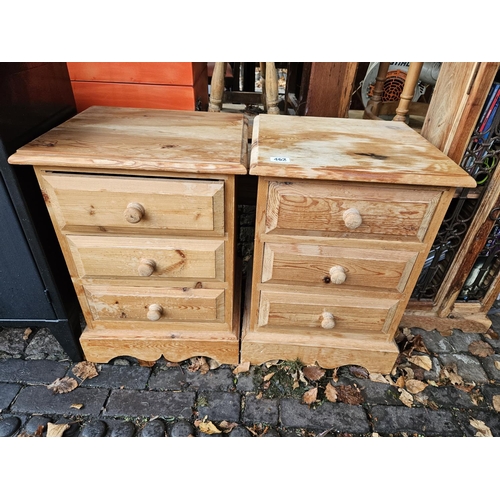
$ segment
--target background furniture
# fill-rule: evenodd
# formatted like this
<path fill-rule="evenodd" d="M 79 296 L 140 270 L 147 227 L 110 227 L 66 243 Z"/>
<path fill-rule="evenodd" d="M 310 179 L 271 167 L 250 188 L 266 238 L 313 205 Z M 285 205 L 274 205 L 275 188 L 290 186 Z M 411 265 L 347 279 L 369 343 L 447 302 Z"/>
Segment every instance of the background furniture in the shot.
<path fill-rule="evenodd" d="M 143 63 L 101 62 L 69 62 L 67 64 L 78 113 L 92 105 L 183 110 L 206 110 L 208 102 L 208 88 L 207 63 L 201 62 L 165 62 Z"/>
<path fill-rule="evenodd" d="M 466 172 L 405 124 L 391 121 L 260 115 L 254 119 L 250 165 L 250 174 L 259 176 L 252 284 L 247 287 L 247 299 L 242 330 L 241 362 L 257 364 L 274 359 L 300 360 L 305 363 L 331 368 L 349 364 L 362 365 L 370 371 L 387 373 L 391 371 L 399 353 L 393 340 L 411 293 L 457 186 L 473 187 L 477 184 Z"/>
<path fill-rule="evenodd" d="M 18 148 L 74 115 L 75 105 L 65 63 L 0 63 L 0 208 L 2 215 L 2 229 L 0 241 L 0 326 L 11 327 L 47 327 L 72 360 L 79 361 L 83 359 L 82 352 L 78 339 L 81 333 L 80 320 L 80 308 L 34 173 L 32 168 L 13 169 L 6 159 Z"/>
<path fill-rule="evenodd" d="M 500 205 L 500 171 L 497 167 L 500 159 L 500 139 L 498 126 L 491 132 L 487 141 L 475 129 L 488 93 L 494 80 L 499 80 L 500 63 L 489 62 L 485 63 L 443 63 L 422 129 L 421 134 L 452 159 L 463 166 L 479 182 L 477 189 L 461 189 L 456 192 L 448 213 L 430 251 L 428 261 L 419 279 L 400 326 L 417 327 L 439 330 L 443 334 L 450 334 L 454 328 L 467 332 L 486 332 L 492 323 L 487 314 L 500 292 L 498 240 L 498 213 Z"/>
<path fill-rule="evenodd" d="M 279 114 L 278 101 L 278 78 L 275 62 L 260 63 L 263 86 L 262 92 L 226 90 L 227 62 L 216 62 L 214 66 L 211 81 L 210 97 L 208 111 L 213 112 L 220 112 L 224 102 L 240 103 L 247 104 L 262 104 L 266 113 L 273 114 Z M 255 70 L 253 75 L 254 89 L 255 87 Z"/>
<path fill-rule="evenodd" d="M 353 94 L 356 75 L 358 68 L 358 63 L 332 62 L 293 62 L 288 64 L 285 97 L 285 114 L 293 114 L 305 116 L 342 117 L 347 117 Z"/>
<path fill-rule="evenodd" d="M 81 342 L 87 361 L 106 362 L 117 356 L 129 355 L 145 361 L 155 361 L 162 355 L 168 360 L 179 361 L 195 356 L 207 356 L 221 363 L 235 364 L 239 361 L 240 287 L 235 255 L 236 235 L 235 176 L 247 173 L 247 141 L 245 121 L 241 115 L 179 111 L 100 107 L 92 107 L 21 148 L 9 160 L 12 164 L 33 164 L 87 323 Z"/>

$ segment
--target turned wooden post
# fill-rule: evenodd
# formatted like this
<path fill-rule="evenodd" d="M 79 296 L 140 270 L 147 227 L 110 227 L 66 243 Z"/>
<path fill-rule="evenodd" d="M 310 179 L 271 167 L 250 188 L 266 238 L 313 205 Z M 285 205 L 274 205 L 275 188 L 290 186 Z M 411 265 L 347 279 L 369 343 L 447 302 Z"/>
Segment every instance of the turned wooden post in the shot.
<path fill-rule="evenodd" d="M 389 62 L 380 62 L 372 95 L 368 102 L 362 118 L 374 118 L 378 117 L 380 105 L 383 99 L 384 87 L 385 82 L 390 64 Z"/>
<path fill-rule="evenodd" d="M 396 110 L 396 115 L 393 119 L 393 121 L 405 121 L 409 110 L 410 103 L 413 98 L 416 85 L 424 62 L 412 62 L 409 67 L 402 92 L 400 98 L 399 104 Z"/>
<path fill-rule="evenodd" d="M 280 114 L 280 111 L 278 107 L 279 96 L 278 93 L 278 77 L 276 67 L 274 61 L 265 63 L 265 99 L 266 109 L 268 114 Z"/>
<path fill-rule="evenodd" d="M 226 66 L 226 62 L 215 62 L 211 82 L 210 93 L 210 97 L 208 109 L 209 112 L 220 112 L 222 107 L 222 103 L 224 91 L 224 82 Z"/>

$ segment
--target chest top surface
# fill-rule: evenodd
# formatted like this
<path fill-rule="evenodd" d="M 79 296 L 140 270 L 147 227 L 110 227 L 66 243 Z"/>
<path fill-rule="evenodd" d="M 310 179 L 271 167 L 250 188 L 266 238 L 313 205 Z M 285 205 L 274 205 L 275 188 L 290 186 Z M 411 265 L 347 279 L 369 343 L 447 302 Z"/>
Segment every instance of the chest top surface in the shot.
<path fill-rule="evenodd" d="M 8 159 L 10 164 L 131 170 L 173 171 L 196 173 L 247 174 L 246 159 L 247 139 L 245 118 L 239 114 L 215 113 L 93 106 L 22 147 Z"/>
<path fill-rule="evenodd" d="M 476 182 L 468 173 L 418 133 L 404 123 L 392 121 L 274 115 L 258 115 L 254 121 L 249 174 L 262 176 L 401 184 L 414 184 L 451 187 L 476 187 Z"/>

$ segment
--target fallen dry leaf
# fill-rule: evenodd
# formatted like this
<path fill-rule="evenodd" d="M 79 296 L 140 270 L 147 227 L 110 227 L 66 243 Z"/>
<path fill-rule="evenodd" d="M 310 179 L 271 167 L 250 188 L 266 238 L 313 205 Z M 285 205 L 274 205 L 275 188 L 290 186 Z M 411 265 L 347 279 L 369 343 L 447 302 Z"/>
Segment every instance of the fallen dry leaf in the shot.
<path fill-rule="evenodd" d="M 448 379 L 452 385 L 455 385 L 460 386 L 464 384 L 462 377 L 457 374 L 456 371 L 456 367 L 450 367 L 446 368 L 443 368 L 440 376 Z"/>
<path fill-rule="evenodd" d="M 190 364 L 187 369 L 191 372 L 194 372 L 199 371 L 203 374 L 207 374 L 210 369 L 209 365 L 204 357 L 196 357 L 190 359 Z"/>
<path fill-rule="evenodd" d="M 232 373 L 236 375 L 240 373 L 244 373 L 249 371 L 250 369 L 250 362 L 245 362 L 236 366 Z"/>
<path fill-rule="evenodd" d="M 406 389 L 409 393 L 413 394 L 417 394 L 423 391 L 423 390 L 429 385 L 421 381 L 413 379 L 406 381 Z"/>
<path fill-rule="evenodd" d="M 470 423 L 472 427 L 474 427 L 478 432 L 474 435 L 477 437 L 493 437 L 493 436 L 489 427 L 485 425 L 484 421 L 474 419 L 470 419 Z"/>
<path fill-rule="evenodd" d="M 376 382 L 388 384 L 390 383 L 386 377 L 380 373 L 370 373 L 369 375 L 369 379 L 374 382 Z"/>
<path fill-rule="evenodd" d="M 421 335 L 415 335 L 417 336 L 408 337 L 402 348 L 402 353 L 407 357 L 412 355 L 414 351 L 421 352 L 431 355 L 424 343 L 423 339 Z"/>
<path fill-rule="evenodd" d="M 253 426 L 252 428 L 247 426 L 245 426 L 250 433 L 254 436 L 258 436 L 258 433 L 254 430 Z"/>
<path fill-rule="evenodd" d="M 415 378 L 413 369 L 409 367 L 403 367 L 401 368 L 404 373 L 404 377 L 405 381 L 408 380 L 413 379 Z"/>
<path fill-rule="evenodd" d="M 413 397 L 409 392 L 402 388 L 399 389 L 400 393 L 401 393 L 399 398 L 402 403 L 408 407 L 412 407 L 413 403 Z"/>
<path fill-rule="evenodd" d="M 475 389 L 477 390 L 471 392 L 469 395 L 473 404 L 477 406 L 484 401 L 484 398 L 478 389 Z"/>
<path fill-rule="evenodd" d="M 64 432 L 71 426 L 68 424 L 54 424 L 48 421 L 47 426 L 47 432 L 46 437 L 62 437 Z"/>
<path fill-rule="evenodd" d="M 24 332 L 23 337 L 24 340 L 28 340 L 29 337 L 32 332 L 32 329 L 28 327 L 29 328 L 26 328 Z"/>
<path fill-rule="evenodd" d="M 410 328 L 404 327 L 402 330 L 403 335 L 409 340 L 412 340 L 414 336 L 412 333 Z"/>
<path fill-rule="evenodd" d="M 432 361 L 430 357 L 426 355 L 413 355 L 415 356 L 410 356 L 408 359 L 409 362 L 415 364 L 415 365 L 420 367 L 427 371 L 431 370 L 432 368 Z"/>
<path fill-rule="evenodd" d="M 218 363 L 215 359 L 209 358 L 208 363 L 210 371 L 216 369 L 220 367 L 220 363 Z"/>
<path fill-rule="evenodd" d="M 47 386 L 47 388 L 52 390 L 55 393 L 67 393 L 72 391 L 78 386 L 78 382 L 74 379 L 69 377 L 64 377 L 62 378 L 57 378 L 54 382 Z"/>
<path fill-rule="evenodd" d="M 500 395 L 494 395 L 492 399 L 492 404 L 494 409 L 498 412 L 500 412 Z"/>
<path fill-rule="evenodd" d="M 480 340 L 471 343 L 468 348 L 469 352 L 474 355 L 478 356 L 482 358 L 494 354 L 494 351 L 490 344 Z"/>
<path fill-rule="evenodd" d="M 357 405 L 363 403 L 363 397 L 359 389 L 356 387 L 348 385 L 342 385 L 336 387 L 338 401 L 349 404 L 353 405 Z"/>
<path fill-rule="evenodd" d="M 414 378 L 418 380 L 423 381 L 425 377 L 425 371 L 423 368 L 417 367 L 414 366 L 413 370 L 413 377 L 411 378 Z"/>
<path fill-rule="evenodd" d="M 436 387 L 438 387 L 438 384 L 433 380 L 429 380 L 427 381 L 428 385 L 430 385 Z"/>
<path fill-rule="evenodd" d="M 305 384 L 306 385 L 308 385 L 308 382 L 305 377 L 301 369 L 299 369 L 297 373 L 298 375 L 299 381 Z"/>
<path fill-rule="evenodd" d="M 166 361 L 165 364 L 166 367 L 177 367 L 181 365 L 179 364 L 181 363 L 177 362 Z"/>
<path fill-rule="evenodd" d="M 150 361 L 137 359 L 138 362 L 141 367 L 152 367 L 155 365 L 156 361 Z"/>
<path fill-rule="evenodd" d="M 33 437 L 42 437 L 43 435 L 44 430 L 44 426 L 43 425 L 39 425 L 37 428 L 37 429 L 33 435 Z"/>
<path fill-rule="evenodd" d="M 494 364 L 495 368 L 498 370 L 500 370 L 500 361 L 496 361 L 495 359 Z"/>
<path fill-rule="evenodd" d="M 399 376 L 395 383 L 395 384 L 397 387 L 404 388 L 405 384 L 405 380 L 404 376 Z"/>
<path fill-rule="evenodd" d="M 267 382 L 274 376 L 276 372 L 272 372 L 268 374 L 263 377 L 263 381 L 266 382 Z"/>
<path fill-rule="evenodd" d="M 435 410 L 439 409 L 438 405 L 434 402 L 430 400 L 429 400 L 428 396 L 420 394 L 417 394 L 413 396 L 414 402 L 418 402 L 431 409 Z"/>
<path fill-rule="evenodd" d="M 304 393 L 302 400 L 302 402 L 309 405 L 315 402 L 317 397 L 318 390 L 317 387 L 311 389 Z"/>
<path fill-rule="evenodd" d="M 212 435 L 213 434 L 219 434 L 223 432 L 217 428 L 211 421 L 207 420 L 203 420 L 203 421 L 198 420 L 196 421 L 195 422 L 195 426 L 199 428 L 200 431 L 206 434 Z"/>
<path fill-rule="evenodd" d="M 380 437 L 380 435 L 378 433 L 374 432 L 371 434 L 371 437 Z"/>
<path fill-rule="evenodd" d="M 338 368 L 335 368 L 333 371 L 332 375 L 332 379 L 334 382 L 338 382 Z"/>
<path fill-rule="evenodd" d="M 328 383 L 325 389 L 325 395 L 328 401 L 332 402 L 336 402 L 337 400 L 337 392 L 335 388 L 332 384 Z"/>
<path fill-rule="evenodd" d="M 325 374 L 325 370 L 322 369 L 315 365 L 310 365 L 312 366 L 307 366 L 302 369 L 302 371 L 304 375 L 308 380 L 313 381 L 317 381 L 321 379 Z"/>
<path fill-rule="evenodd" d="M 81 361 L 83 362 L 78 363 L 73 367 L 72 371 L 74 375 L 83 380 L 90 379 L 98 376 L 98 372 L 95 364 L 91 362 L 85 361 Z"/>
<path fill-rule="evenodd" d="M 78 409 L 82 409 L 84 405 L 80 403 L 75 403 L 70 406 L 70 408 L 74 408 L 80 410 Z"/>
<path fill-rule="evenodd" d="M 236 427 L 238 426 L 238 424 L 233 422 L 230 423 L 226 421 L 222 421 L 221 423 L 220 421 L 219 427 L 224 433 L 228 433 Z"/>
<path fill-rule="evenodd" d="M 273 360 L 266 362 L 265 365 L 268 369 L 269 368 L 272 366 L 278 366 L 276 365 L 280 364 L 280 360 Z"/>
<path fill-rule="evenodd" d="M 350 365 L 348 369 L 351 374 L 358 378 L 364 379 L 368 379 L 369 377 L 369 372 L 364 367 L 356 365 Z"/>
<path fill-rule="evenodd" d="M 412 346 L 413 350 L 419 352 L 423 352 L 430 355 L 430 353 L 425 344 L 421 335 L 416 335 L 412 340 Z"/>

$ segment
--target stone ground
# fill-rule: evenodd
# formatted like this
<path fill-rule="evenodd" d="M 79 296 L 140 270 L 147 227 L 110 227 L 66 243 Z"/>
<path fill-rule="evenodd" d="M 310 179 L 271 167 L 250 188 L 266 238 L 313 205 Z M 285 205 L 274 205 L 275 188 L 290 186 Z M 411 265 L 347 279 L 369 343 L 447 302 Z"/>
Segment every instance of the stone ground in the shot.
<path fill-rule="evenodd" d="M 71 361 L 48 329 L 0 328 L 0 436 L 45 436 L 54 432 L 69 437 L 314 437 L 429 436 L 433 437 L 500 436 L 500 339 L 500 304 L 496 303 L 490 312 L 493 327 L 488 334 L 465 333 L 454 329 L 452 336 L 444 337 L 438 331 L 406 330 L 398 335 L 401 355 L 391 375 L 368 374 L 362 367 L 344 366 L 336 370 L 322 370 L 303 366 L 299 363 L 279 361 L 245 369 L 227 365 L 216 366 L 210 359 L 194 358 L 177 364 L 161 359 L 150 366 L 141 365 L 136 359 L 123 357 L 106 364 L 95 364 L 96 375 L 91 378 L 77 371 L 81 366 Z M 255 206 L 242 206 L 239 213 L 240 225 L 238 252 L 243 261 L 243 275 L 247 272 L 248 257 L 252 252 Z M 71 384 L 69 392 L 56 392 L 48 386 L 54 383 L 61 388 L 61 380 L 66 378 Z"/>
<path fill-rule="evenodd" d="M 307 368 L 296 362 L 274 362 L 237 373 L 236 366 L 223 365 L 216 367 L 210 359 L 196 358 L 180 363 L 170 363 L 162 359 L 149 366 L 142 366 L 134 358 L 118 358 L 107 364 L 95 364 L 98 375 L 88 379 L 74 374 L 75 363 L 71 362 L 48 329 L 35 329 L 28 335 L 24 328 L 2 328 L 0 332 L 0 436 L 46 436 L 50 422 L 51 431 L 60 429 L 64 436 L 157 437 L 170 436 L 223 437 L 396 436 L 433 436 L 452 437 L 485 435 L 500 436 L 500 342 L 493 331 L 489 334 L 466 334 L 456 329 L 450 337 L 442 337 L 438 331 L 407 330 L 400 336 L 402 353 L 395 370 L 384 379 L 357 366 L 345 366 L 335 370 L 322 370 Z M 71 378 L 75 387 L 69 392 L 57 393 L 47 386 L 65 377 Z M 492 313 L 493 329 L 500 327 L 500 315 Z M 427 367 L 422 361 L 432 362 Z"/>

